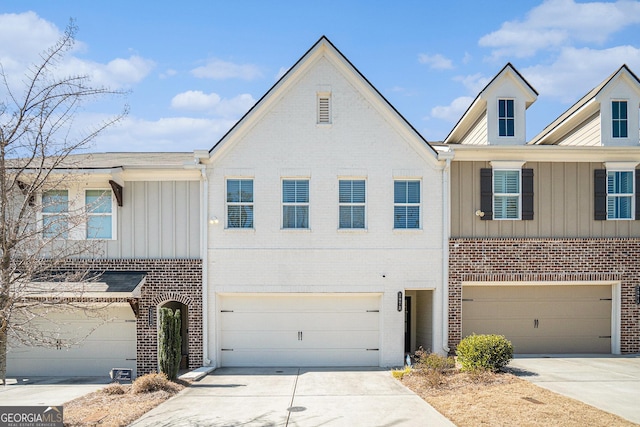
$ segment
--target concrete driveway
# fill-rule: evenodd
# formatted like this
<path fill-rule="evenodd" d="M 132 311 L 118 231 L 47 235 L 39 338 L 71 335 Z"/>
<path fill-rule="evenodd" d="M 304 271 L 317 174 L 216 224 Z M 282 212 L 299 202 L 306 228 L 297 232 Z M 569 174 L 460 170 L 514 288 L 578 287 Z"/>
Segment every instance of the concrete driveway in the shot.
<path fill-rule="evenodd" d="M 0 405 L 5 406 L 56 406 L 102 388 L 111 382 L 110 378 L 108 377 L 50 377 L 8 378 L 6 386 L 0 385 Z"/>
<path fill-rule="evenodd" d="M 449 421 L 416 395 L 396 381 L 387 370 L 346 369 L 264 368 L 220 368 L 182 392 L 177 396 L 162 404 L 131 425 L 136 427 L 151 426 L 292 426 L 298 427 L 319 426 L 454 426 Z"/>
<path fill-rule="evenodd" d="M 603 410 L 620 416 L 640 425 L 640 413 L 638 396 L 640 396 L 640 356 L 636 355 L 632 356 L 559 356 L 555 355 L 551 357 L 531 356 L 520 356 L 510 362 L 509 367 L 514 369 L 516 374 L 540 386 L 560 394 L 576 399 Z"/>

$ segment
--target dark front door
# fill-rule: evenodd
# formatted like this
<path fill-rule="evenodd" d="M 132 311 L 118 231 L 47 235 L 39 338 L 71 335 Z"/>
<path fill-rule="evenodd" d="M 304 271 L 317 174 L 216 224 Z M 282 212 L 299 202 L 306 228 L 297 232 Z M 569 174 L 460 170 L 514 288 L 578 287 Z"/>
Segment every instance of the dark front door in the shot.
<path fill-rule="evenodd" d="M 410 353 L 411 351 L 411 296 L 405 296 L 405 353 Z"/>

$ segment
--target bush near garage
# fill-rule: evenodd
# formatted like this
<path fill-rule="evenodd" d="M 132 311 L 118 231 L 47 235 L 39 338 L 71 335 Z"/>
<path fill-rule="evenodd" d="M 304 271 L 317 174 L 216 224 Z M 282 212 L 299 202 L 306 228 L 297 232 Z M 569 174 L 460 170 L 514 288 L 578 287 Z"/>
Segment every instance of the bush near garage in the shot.
<path fill-rule="evenodd" d="M 476 371 L 480 370 L 496 372 L 505 367 L 513 357 L 513 347 L 511 342 L 501 335 L 477 335 L 473 334 L 461 340 L 457 347 L 456 351 L 462 371 Z"/>

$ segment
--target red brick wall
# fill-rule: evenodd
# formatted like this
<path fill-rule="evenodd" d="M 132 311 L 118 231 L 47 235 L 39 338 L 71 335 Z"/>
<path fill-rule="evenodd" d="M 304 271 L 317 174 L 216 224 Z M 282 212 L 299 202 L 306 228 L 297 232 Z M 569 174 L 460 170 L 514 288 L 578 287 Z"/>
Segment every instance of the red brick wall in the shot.
<path fill-rule="evenodd" d="M 202 261 L 198 259 L 111 259 L 107 260 L 89 260 L 71 261 L 63 268 L 74 268 L 98 271 L 106 270 L 113 271 L 147 271 L 146 281 L 142 288 L 139 304 L 139 316 L 137 320 L 137 371 L 139 376 L 151 372 L 157 371 L 157 323 L 156 315 L 157 305 L 172 300 L 185 304 L 188 308 L 188 314 L 189 368 L 196 368 L 202 366 L 203 361 L 202 296 Z M 153 322 L 149 322 L 149 312 L 153 313 Z"/>
<path fill-rule="evenodd" d="M 449 247 L 449 347 L 453 350 L 461 338 L 462 327 L 461 323 L 462 281 L 589 281 L 612 280 L 621 281 L 621 352 L 624 354 L 640 352 L 640 306 L 635 304 L 635 288 L 640 282 L 640 239 L 633 238 L 627 239 L 577 239 L 450 239 Z"/>

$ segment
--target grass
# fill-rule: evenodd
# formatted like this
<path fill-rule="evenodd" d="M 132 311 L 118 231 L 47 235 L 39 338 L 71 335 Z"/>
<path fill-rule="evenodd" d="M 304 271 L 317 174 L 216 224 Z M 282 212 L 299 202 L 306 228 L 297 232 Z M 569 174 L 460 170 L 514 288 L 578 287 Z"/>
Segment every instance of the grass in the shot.
<path fill-rule="evenodd" d="M 105 427 L 114 427 L 127 426 L 149 411 L 176 394 L 185 387 L 185 385 L 169 381 L 158 374 L 150 374 L 138 378 L 132 385 L 111 384 L 102 389 L 75 399 L 64 404 L 64 425 L 69 427 L 93 425 L 92 420 L 98 425 Z M 95 419 L 101 419 L 97 423 Z"/>
<path fill-rule="evenodd" d="M 423 367 L 417 367 L 402 376 L 400 381 L 459 427 L 494 426 L 510 426 L 545 427 L 549 426 L 566 427 L 605 426 L 637 426 L 634 423 L 586 404 L 539 387 L 508 372 L 462 372 L 457 368 L 439 372 Z"/>

